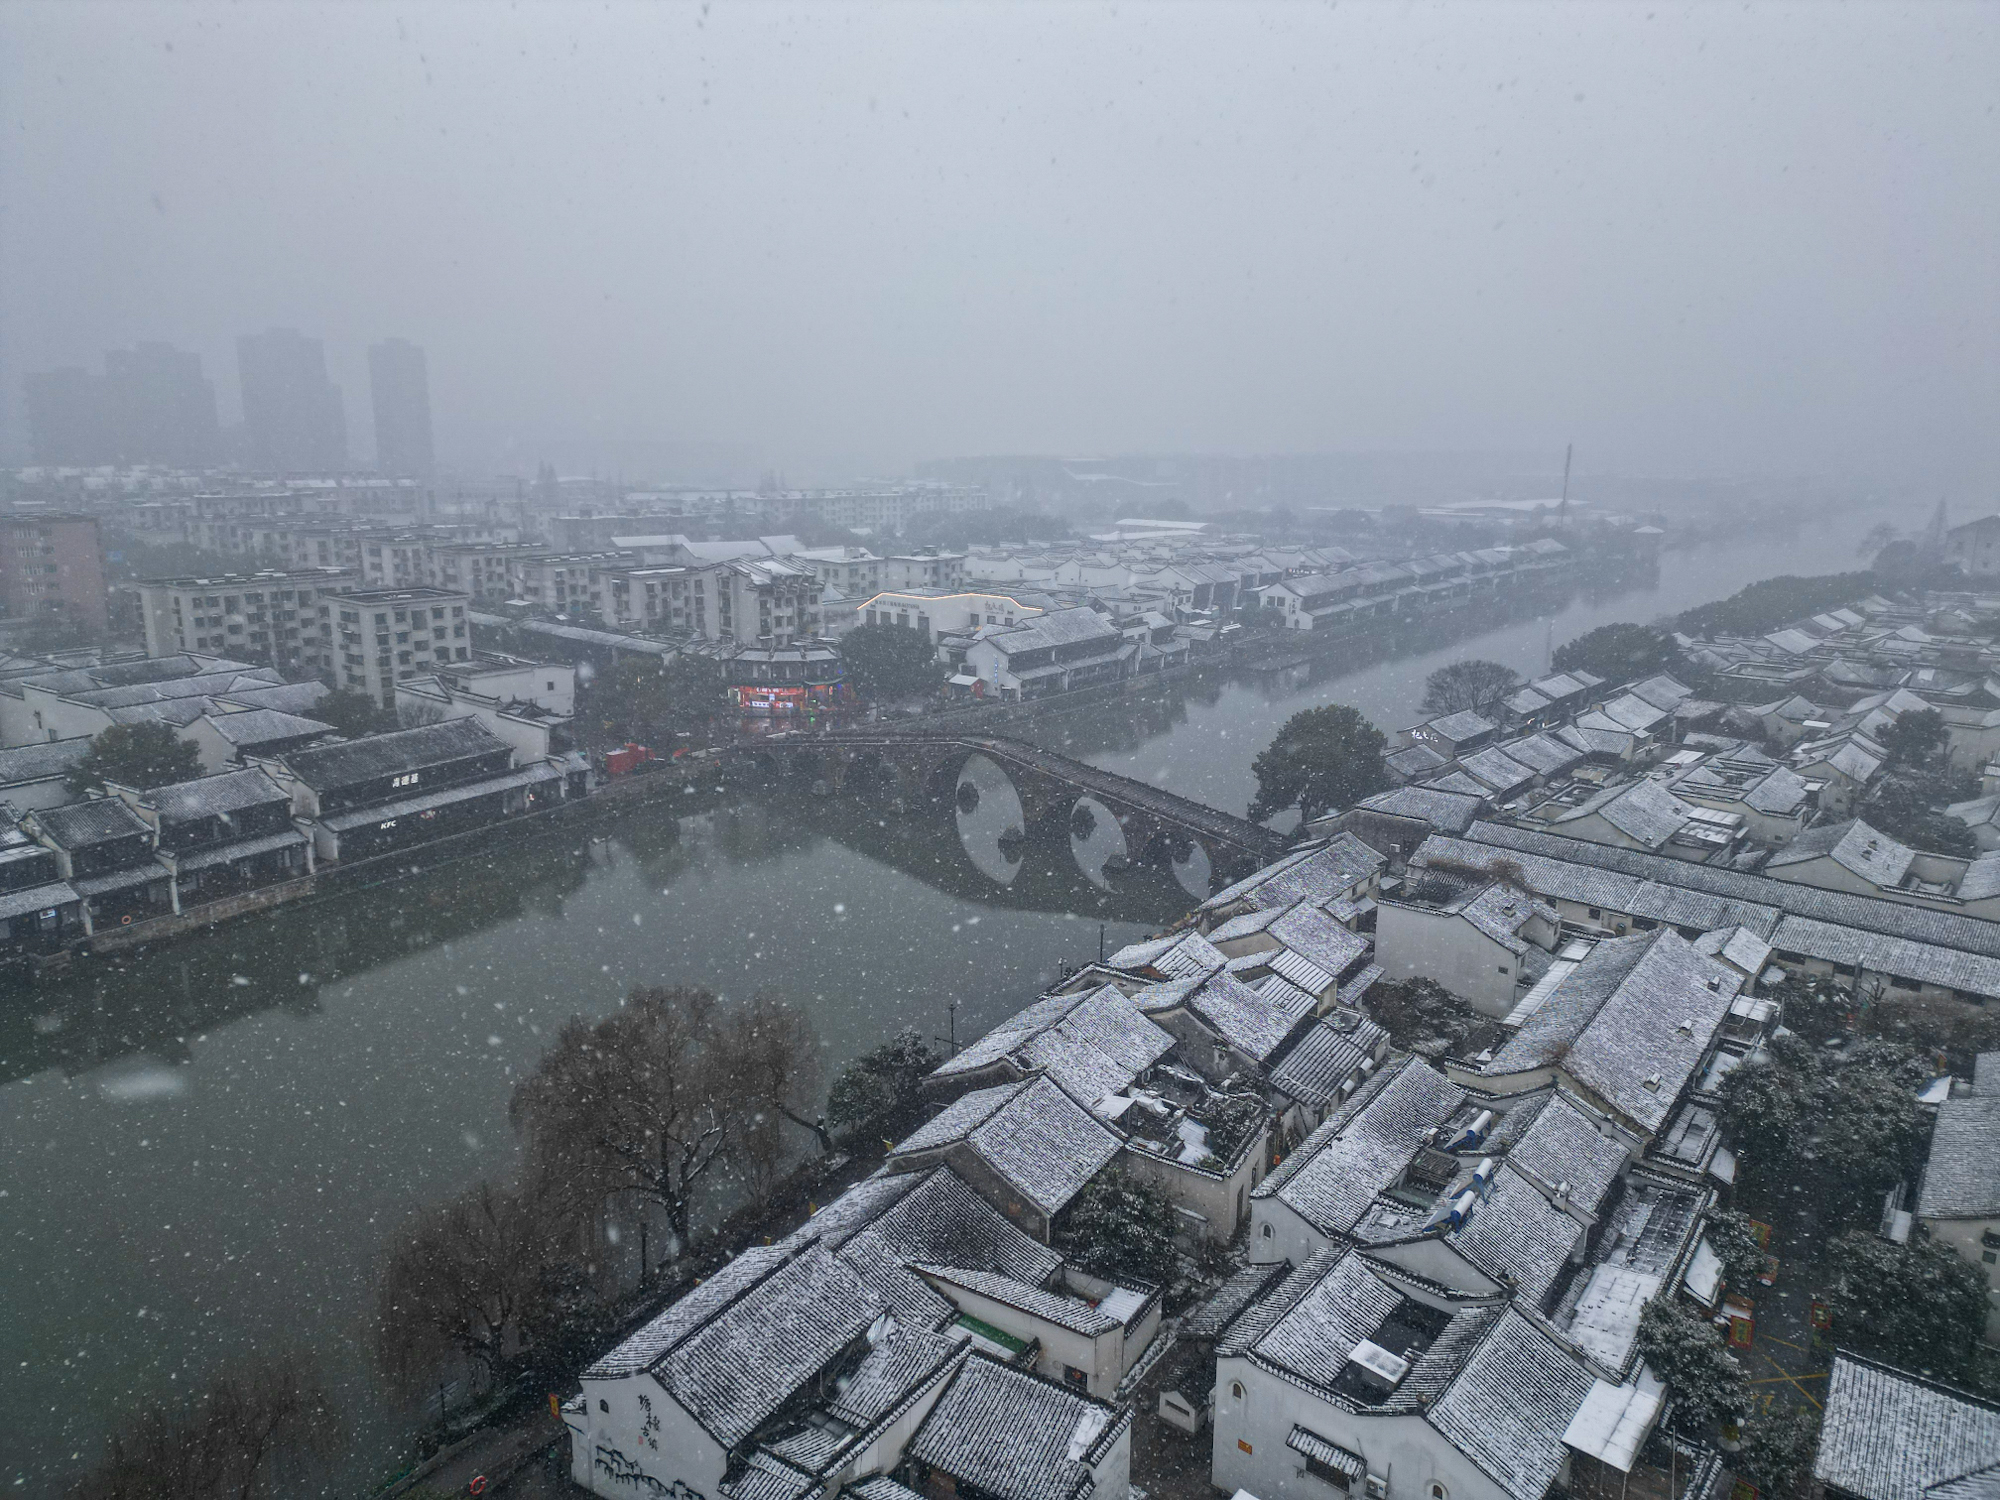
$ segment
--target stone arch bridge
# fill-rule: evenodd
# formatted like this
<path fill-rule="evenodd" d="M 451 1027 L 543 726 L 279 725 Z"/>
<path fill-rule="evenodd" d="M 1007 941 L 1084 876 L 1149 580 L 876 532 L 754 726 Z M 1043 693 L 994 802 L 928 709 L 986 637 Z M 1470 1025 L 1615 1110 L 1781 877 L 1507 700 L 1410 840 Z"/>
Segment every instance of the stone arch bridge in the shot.
<path fill-rule="evenodd" d="M 950 806 L 964 828 L 977 824 L 1011 838 L 1067 839 L 1081 867 L 1093 876 L 1137 865 L 1170 869 L 1191 894 L 1203 895 L 1277 858 L 1287 845 L 1286 835 L 1153 786 L 1017 740 L 982 735 L 857 730 L 740 742 L 724 752 L 735 773 L 809 784 L 828 793 L 898 799 L 909 805 Z"/>

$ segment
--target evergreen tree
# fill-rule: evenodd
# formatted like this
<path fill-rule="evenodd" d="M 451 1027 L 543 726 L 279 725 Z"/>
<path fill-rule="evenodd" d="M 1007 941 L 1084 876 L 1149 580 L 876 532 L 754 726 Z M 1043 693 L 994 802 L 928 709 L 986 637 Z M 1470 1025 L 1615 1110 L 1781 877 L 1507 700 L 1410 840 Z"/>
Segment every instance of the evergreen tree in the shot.
<path fill-rule="evenodd" d="M 1353 708 L 1343 705 L 1331 705 L 1294 714 L 1252 765 L 1259 786 L 1248 815 L 1257 822 L 1296 806 L 1307 821 L 1330 809 L 1344 808 L 1388 786 L 1389 777 L 1381 759 L 1387 745 L 1382 734 Z"/>
<path fill-rule="evenodd" d="M 83 757 L 67 773 L 67 785 L 78 794 L 101 790 L 108 781 L 142 790 L 192 779 L 200 774 L 199 752 L 191 742 L 181 739 L 172 726 L 158 721 L 145 721 L 129 724 L 114 724 L 97 735 Z"/>

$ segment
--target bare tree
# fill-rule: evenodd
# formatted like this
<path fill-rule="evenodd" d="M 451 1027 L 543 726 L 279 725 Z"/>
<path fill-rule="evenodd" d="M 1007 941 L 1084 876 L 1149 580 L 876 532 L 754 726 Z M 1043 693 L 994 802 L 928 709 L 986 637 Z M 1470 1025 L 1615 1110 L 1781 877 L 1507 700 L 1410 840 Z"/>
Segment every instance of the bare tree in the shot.
<path fill-rule="evenodd" d="M 1502 664 L 1487 660 L 1472 659 L 1447 664 L 1428 675 L 1421 707 L 1424 712 L 1437 715 L 1486 708 L 1514 689 L 1520 679 L 1514 671 Z"/>
<path fill-rule="evenodd" d="M 744 1173 L 751 1195 L 760 1204 L 767 1202 L 782 1170 L 795 1154 L 791 1126 L 810 1132 L 822 1152 L 833 1148 L 823 1115 L 817 1110 L 822 1076 L 820 1044 L 808 1017 L 768 990 L 725 1016 L 720 1041 L 721 1059 L 732 1072 L 739 1108 L 732 1132 L 731 1156 Z"/>
<path fill-rule="evenodd" d="M 412 1393 L 424 1389 L 453 1356 L 461 1356 L 484 1371 L 489 1381 L 501 1375 L 562 1240 L 540 1197 L 483 1183 L 419 1216 L 391 1251 L 378 1295 L 376 1355 L 383 1372 L 397 1389 Z"/>
<path fill-rule="evenodd" d="M 568 1183 L 602 1201 L 625 1191 L 659 1204 L 679 1245 L 689 1242 L 695 1195 L 730 1146 L 745 1105 L 715 995 L 698 987 L 635 987 L 623 1008 L 593 1025 L 578 1017 L 567 1023 L 535 1071 L 516 1085 L 509 1116 L 525 1135 L 538 1180 Z"/>
<path fill-rule="evenodd" d="M 299 1355 L 290 1353 L 253 1361 L 221 1378 L 191 1403 L 146 1405 L 123 1422 L 106 1458 L 70 1488 L 72 1500 L 244 1500 L 275 1490 L 275 1470 L 284 1459 L 326 1459 L 337 1453 L 344 1429 L 324 1390 Z"/>

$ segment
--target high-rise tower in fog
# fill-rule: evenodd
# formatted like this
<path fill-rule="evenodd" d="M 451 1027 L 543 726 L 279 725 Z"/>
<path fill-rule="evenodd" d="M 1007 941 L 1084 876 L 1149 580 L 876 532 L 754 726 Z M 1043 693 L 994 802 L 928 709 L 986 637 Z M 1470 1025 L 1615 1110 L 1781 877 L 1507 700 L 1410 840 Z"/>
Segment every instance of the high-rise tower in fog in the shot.
<path fill-rule="evenodd" d="M 401 338 L 389 338 L 370 347 L 369 362 L 375 429 L 377 471 L 389 475 L 426 476 L 433 468 L 433 444 L 426 358 L 423 349 Z"/>
<path fill-rule="evenodd" d="M 86 465 L 140 463 L 199 469 L 219 462 L 221 446 L 214 390 L 203 374 L 200 356 L 163 343 L 141 343 L 133 350 L 110 350 L 105 357 L 106 374 L 97 376 L 79 366 L 27 375 L 24 384 L 32 446 L 37 463 Z"/>
<path fill-rule="evenodd" d="M 273 329 L 261 334 L 238 337 L 238 352 L 244 418 L 252 467 L 264 470 L 299 472 L 337 471 L 346 467 L 346 430 L 341 392 L 327 376 L 322 343 L 291 329 Z"/>

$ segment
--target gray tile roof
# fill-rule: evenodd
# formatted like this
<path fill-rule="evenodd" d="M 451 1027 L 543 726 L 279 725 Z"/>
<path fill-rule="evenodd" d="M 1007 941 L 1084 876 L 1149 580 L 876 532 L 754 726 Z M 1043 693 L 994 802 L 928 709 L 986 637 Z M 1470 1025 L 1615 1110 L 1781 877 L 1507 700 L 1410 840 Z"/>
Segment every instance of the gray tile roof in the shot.
<path fill-rule="evenodd" d="M 1919 1218 L 1969 1218 L 2000 1217 L 2000 1094 L 1976 1093 L 1950 1096 L 1939 1106 L 1917 1204 Z"/>
<path fill-rule="evenodd" d="M 1045 1076 L 1038 1075 L 1023 1082 L 974 1092 L 954 1102 L 945 1112 L 898 1145 L 895 1158 L 963 1142 L 1016 1191 L 1045 1213 L 1056 1213 L 1119 1152 L 1123 1138 Z"/>
<path fill-rule="evenodd" d="M 1270 1077 L 1272 1086 L 1293 1100 L 1319 1108 L 1330 1102 L 1365 1059 L 1373 1057 L 1386 1041 L 1386 1033 L 1375 1022 L 1363 1018 L 1345 1030 L 1324 1018 L 1305 1031 L 1273 1067 Z"/>
<path fill-rule="evenodd" d="M 1288 949 L 1307 959 L 1329 975 L 1337 977 L 1369 950 L 1369 941 L 1315 907 L 1301 902 L 1270 925 L 1266 931 Z"/>
<path fill-rule="evenodd" d="M 22 745 L 0 750 L 0 787 L 62 776 L 88 753 L 93 741 L 89 735 L 74 738 Z"/>
<path fill-rule="evenodd" d="M 204 716 L 218 735 L 231 745 L 243 747 L 308 736 L 334 733 L 334 726 L 321 721 L 269 708 L 254 708 L 240 711 L 210 714 Z"/>
<path fill-rule="evenodd" d="M 1301 1144 L 1253 1190 L 1256 1197 L 1275 1197 L 1324 1235 L 1345 1235 L 1367 1210 L 1375 1195 L 1395 1182 L 1415 1156 L 1425 1131 L 1446 1121 L 1468 1096 L 1422 1060 L 1411 1057 L 1383 1069 L 1372 1087 L 1360 1091 Z"/>
<path fill-rule="evenodd" d="M 35 810 L 33 815 L 37 825 L 46 836 L 65 849 L 76 850 L 137 834 L 149 834 L 149 827 L 121 799 L 100 798 L 65 806 Z"/>
<path fill-rule="evenodd" d="M 1740 973 L 1698 952 L 1674 932 L 1662 931 L 1599 943 L 1481 1071 L 1495 1077 L 1557 1065 L 1578 1082 L 1649 1132 L 1658 1130 L 1701 1061 L 1743 980 Z"/>
<path fill-rule="evenodd" d="M 1462 742 L 1493 731 L 1496 725 L 1478 714 L 1468 710 L 1449 714 L 1430 721 L 1424 727 L 1432 729 L 1455 743 Z"/>
<path fill-rule="evenodd" d="M 1910 1373 L 1844 1352 L 1834 1356 L 1812 1475 L 1821 1483 L 1865 1500 L 1938 1500 L 1937 1487 L 2000 1463 L 2000 1405 Z"/>
<path fill-rule="evenodd" d="M 1561 1094 L 1554 1094 L 1535 1111 L 1533 1120 L 1507 1153 L 1507 1164 L 1554 1190 L 1567 1185 L 1572 1201 L 1588 1213 L 1597 1214 L 1626 1163 L 1627 1151 L 1621 1140 L 1600 1131 L 1597 1121 Z"/>
<path fill-rule="evenodd" d="M 1915 857 L 1915 851 L 1857 819 L 1806 830 L 1771 856 L 1764 867 L 1770 871 L 1826 857 L 1876 886 L 1893 889 L 1901 883 Z"/>
<path fill-rule="evenodd" d="M 1208 1299 L 1183 1319 L 1179 1336 L 1192 1341 L 1213 1343 L 1222 1337 L 1245 1311 L 1269 1292 L 1276 1281 L 1289 1274 L 1292 1268 L 1285 1261 L 1267 1264 L 1239 1266 Z"/>
<path fill-rule="evenodd" d="M 235 813 L 251 807 L 286 802 L 287 794 L 261 769 L 254 768 L 211 775 L 152 789 L 141 795 L 140 802 L 158 811 L 164 823 L 174 823 Z"/>
<path fill-rule="evenodd" d="M 1258 907 L 1288 907 L 1302 899 L 1318 903 L 1364 882 L 1384 867 L 1387 858 L 1350 833 L 1342 832 L 1331 838 L 1323 848 L 1293 852 L 1203 902 L 1202 910 L 1219 909 L 1247 899 Z"/>
<path fill-rule="evenodd" d="M 843 1262 L 816 1246 L 785 1262 L 661 1355 L 647 1368 L 704 1429 L 728 1448 L 741 1443 L 865 1334 L 884 1309 L 884 1303 Z"/>
<path fill-rule="evenodd" d="M 1208 976 L 1187 998 L 1187 1007 L 1228 1044 L 1255 1062 L 1266 1064 L 1313 1010 L 1313 997 L 1302 989 L 1293 991 L 1298 998 L 1281 991 L 1270 995 L 1251 987 L 1225 971 Z"/>
<path fill-rule="evenodd" d="M 1490 747 L 1460 758 L 1461 768 L 1502 797 L 1533 780 L 1537 773 L 1535 769 L 1512 758 L 1499 747 Z"/>
<path fill-rule="evenodd" d="M 944 1077 L 971 1072 L 1006 1058 L 1023 1073 L 1042 1069 L 1058 1079 L 1076 1097 L 1094 1104 L 1105 1095 L 1121 1090 L 1172 1048 L 1175 1039 L 1141 1013 L 1136 1004 L 1114 985 L 1107 984 L 1089 993 L 1047 997 L 1022 1011 L 940 1066 L 936 1075 Z"/>
<path fill-rule="evenodd" d="M 1462 833 L 1477 819 L 1483 797 L 1438 790 L 1424 786 L 1410 786 L 1390 790 L 1370 796 L 1357 804 L 1358 808 L 1389 815 L 1421 820 L 1447 832 Z"/>
<path fill-rule="evenodd" d="M 907 1454 L 998 1500 L 1080 1500 L 1092 1487 L 1090 1461 L 1098 1459 L 1128 1430 L 1131 1414 L 1045 1380 L 974 1354 L 951 1381 L 909 1443 Z"/>
<path fill-rule="evenodd" d="M 1050 1292 L 995 1272 L 918 1262 L 911 1268 L 935 1283 L 968 1292 L 1025 1312 L 1038 1319 L 1092 1338 L 1119 1330 L 1121 1324 L 1086 1301 L 1069 1295 Z"/>
<path fill-rule="evenodd" d="M 1345 1368 L 1356 1343 L 1373 1335 L 1404 1300 L 1403 1294 L 1376 1274 L 1368 1260 L 1358 1252 L 1348 1251 L 1298 1298 L 1254 1344 L 1256 1356 L 1317 1387 L 1331 1387 Z"/>
<path fill-rule="evenodd" d="M 1499 747 L 1509 758 L 1546 776 L 1558 773 L 1577 763 L 1582 757 L 1581 752 L 1546 733 L 1539 733 L 1506 743 Z"/>
<path fill-rule="evenodd" d="M 1747 873 L 1613 847 L 1483 820 L 1473 824 L 1463 840 L 1440 840 L 1440 850 L 1461 858 L 1490 858 L 1478 845 L 1490 845 L 1615 872 L 1825 922 L 2000 958 L 2000 923 L 1875 897 L 1855 895 Z"/>
<path fill-rule="evenodd" d="M 1589 1368 L 1519 1311 L 1510 1309 L 1498 1319 L 1430 1410 L 1429 1421 L 1514 1500 L 1542 1500 L 1568 1458 L 1562 1435 L 1596 1382 Z"/>
<path fill-rule="evenodd" d="M 1642 780 L 1628 785 L 1608 788 L 1557 819 L 1557 826 L 1582 819 L 1594 814 L 1648 849 L 1659 849 L 1691 819 L 1693 808 L 1658 781 Z"/>
<path fill-rule="evenodd" d="M 913 1389 L 923 1386 L 957 1356 L 961 1347 L 958 1341 L 925 1329 L 898 1327 L 884 1337 L 849 1376 L 845 1384 L 828 1404 L 828 1410 L 839 1419 L 860 1428 L 870 1427 L 901 1405 Z"/>
<path fill-rule="evenodd" d="M 292 751 L 283 756 L 284 763 L 308 786 L 323 790 L 506 749 L 506 745 L 476 718 L 464 718 L 353 740 Z"/>
<path fill-rule="evenodd" d="M 640 1371 L 722 1311 L 795 1253 L 781 1246 L 754 1246 L 734 1259 L 582 1371 L 585 1378 L 612 1378 Z"/>
<path fill-rule="evenodd" d="M 1584 1227 L 1569 1214 L 1551 1205 L 1541 1192 L 1509 1164 L 1502 1163 L 1484 1197 L 1474 1205 L 1464 1223 L 1444 1236 L 1448 1242 L 1483 1273 L 1516 1287 L 1522 1300 L 1538 1308 L 1583 1238 Z"/>

